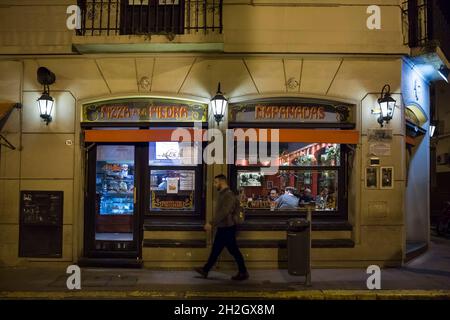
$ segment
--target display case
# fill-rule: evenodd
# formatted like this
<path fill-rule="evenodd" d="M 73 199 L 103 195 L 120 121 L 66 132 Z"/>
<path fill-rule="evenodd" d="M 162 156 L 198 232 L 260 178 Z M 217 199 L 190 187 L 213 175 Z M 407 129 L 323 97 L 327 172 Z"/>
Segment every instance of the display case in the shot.
<path fill-rule="evenodd" d="M 96 206 L 98 215 L 132 215 L 134 211 L 134 166 L 132 162 L 119 162 L 97 161 L 96 192 L 99 196 L 98 197 L 99 204 Z"/>
<path fill-rule="evenodd" d="M 135 146 L 125 145 L 99 145 L 97 149 L 95 180 L 96 197 L 95 202 L 95 240 L 111 240 L 115 239 L 128 240 L 133 239 L 133 218 L 135 211 L 135 160 L 134 156 L 135 150 Z"/>

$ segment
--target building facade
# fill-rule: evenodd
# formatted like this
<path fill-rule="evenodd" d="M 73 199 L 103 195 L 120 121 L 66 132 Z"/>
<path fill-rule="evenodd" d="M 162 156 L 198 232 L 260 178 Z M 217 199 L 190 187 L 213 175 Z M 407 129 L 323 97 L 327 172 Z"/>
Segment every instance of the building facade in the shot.
<path fill-rule="evenodd" d="M 212 185 L 214 175 L 226 173 L 247 213 L 237 237 L 250 268 L 269 268 L 286 266 L 286 220 L 306 213 L 301 202 L 308 188 L 316 203 L 312 210 L 312 265 L 318 267 L 400 266 L 407 258 L 407 243 L 429 243 L 429 88 L 441 67 L 450 67 L 439 46 L 415 54 L 408 44 L 409 30 L 404 27 L 405 19 L 418 4 L 406 6 L 397 0 L 372 1 L 380 9 L 381 29 L 369 29 L 367 21 L 373 13 L 362 0 L 325 1 L 194 1 L 39 1 L 38 5 L 33 1 L 4 1 L 0 11 L 0 95 L 2 110 L 0 173 L 0 265 L 119 265 L 158 268 L 186 268 L 202 264 L 208 256 L 213 234 L 203 230 L 203 224 L 214 217 L 213 207 L 217 194 Z M 230 164 L 199 164 L 190 161 L 208 151 L 208 137 L 183 145 L 168 138 L 177 128 L 240 130 L 257 129 L 280 130 L 278 169 L 274 174 L 260 174 L 266 165 L 261 158 L 254 163 L 236 154 Z M 36 74 L 41 66 L 54 73 L 56 80 L 49 86 L 54 105 L 49 124 L 42 120 L 36 103 L 44 89 Z M 275 208 L 267 195 L 273 187 L 280 191 L 293 186 L 300 201 L 294 209 Z M 391 121 L 380 126 L 378 100 L 386 83 L 396 104 Z M 217 125 L 210 102 L 220 84 L 229 102 L 222 121 Z M 68 30 L 68 6 L 78 4 L 80 9 L 80 29 Z M 228 267 L 232 259 L 224 252 L 218 266 Z M 227 150 L 236 149 L 239 141 L 230 143 Z"/>

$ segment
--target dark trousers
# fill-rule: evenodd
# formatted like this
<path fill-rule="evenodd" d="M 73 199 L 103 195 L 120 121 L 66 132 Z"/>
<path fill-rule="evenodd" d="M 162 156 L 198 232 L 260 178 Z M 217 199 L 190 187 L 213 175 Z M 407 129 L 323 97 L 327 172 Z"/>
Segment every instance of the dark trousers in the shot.
<path fill-rule="evenodd" d="M 244 259 L 238 247 L 236 239 L 236 226 L 229 227 L 225 227 L 217 228 L 217 230 L 211 252 L 208 260 L 204 267 L 203 266 L 204 271 L 209 272 L 216 262 L 225 246 L 229 252 L 234 258 L 237 264 L 240 273 L 246 273 L 247 271 L 245 264 Z"/>

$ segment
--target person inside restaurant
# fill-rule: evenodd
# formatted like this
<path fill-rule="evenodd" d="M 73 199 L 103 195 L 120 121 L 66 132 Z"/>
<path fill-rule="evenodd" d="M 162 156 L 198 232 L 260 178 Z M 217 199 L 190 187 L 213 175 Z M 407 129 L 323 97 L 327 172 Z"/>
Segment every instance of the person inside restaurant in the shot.
<path fill-rule="evenodd" d="M 279 197 L 279 193 L 278 188 L 272 188 L 269 193 L 269 201 L 276 201 Z"/>
<path fill-rule="evenodd" d="M 316 198 L 316 205 L 321 209 L 325 209 L 328 202 L 328 188 L 323 188 L 320 193 Z"/>
<path fill-rule="evenodd" d="M 314 199 L 312 195 L 311 189 L 307 188 L 305 188 L 299 199 L 299 203 L 302 204 L 306 204 L 311 202 L 315 200 Z"/>
<path fill-rule="evenodd" d="M 279 197 L 275 202 L 276 204 L 276 208 L 281 209 L 294 209 L 298 207 L 299 199 L 299 198 L 294 195 L 295 191 L 295 188 L 291 187 L 286 187 L 285 190 L 284 194 Z"/>

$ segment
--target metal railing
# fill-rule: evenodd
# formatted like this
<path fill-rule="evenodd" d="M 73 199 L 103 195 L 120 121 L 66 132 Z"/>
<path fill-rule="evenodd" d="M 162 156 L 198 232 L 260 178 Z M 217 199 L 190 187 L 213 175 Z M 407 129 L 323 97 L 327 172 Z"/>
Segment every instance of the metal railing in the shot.
<path fill-rule="evenodd" d="M 423 46 L 429 41 L 428 11 L 427 0 L 407 0 L 402 3 L 402 20 L 403 30 L 404 44 L 410 47 Z"/>
<path fill-rule="evenodd" d="M 81 10 L 81 29 L 77 30 L 77 35 L 84 36 L 132 35 L 141 35 L 164 34 L 173 36 L 177 34 L 189 34 L 201 32 L 205 34 L 209 32 L 222 33 L 223 25 L 222 14 L 223 0 L 78 0 L 78 4 Z"/>

